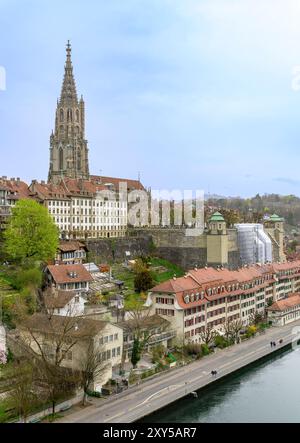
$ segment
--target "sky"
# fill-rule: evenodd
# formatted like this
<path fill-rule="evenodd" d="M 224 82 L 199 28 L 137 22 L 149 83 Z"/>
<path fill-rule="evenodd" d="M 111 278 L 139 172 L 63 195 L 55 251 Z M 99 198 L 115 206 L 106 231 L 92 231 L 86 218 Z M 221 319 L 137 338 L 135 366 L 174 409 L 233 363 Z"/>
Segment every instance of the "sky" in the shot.
<path fill-rule="evenodd" d="M 65 0 L 0 0 L 0 176 L 20 177 L 29 183 L 32 179 L 47 179 L 49 160 L 49 138 L 54 125 L 56 101 L 60 94 L 64 68 L 66 41 L 71 39 L 72 57 L 78 93 L 83 95 L 86 103 L 86 131 L 90 152 L 90 172 L 94 174 L 137 179 L 139 174 L 144 185 L 153 189 L 203 190 L 207 193 L 243 197 L 266 193 L 294 194 L 300 196 L 299 160 L 300 156 L 300 2 L 295 0 Z"/>

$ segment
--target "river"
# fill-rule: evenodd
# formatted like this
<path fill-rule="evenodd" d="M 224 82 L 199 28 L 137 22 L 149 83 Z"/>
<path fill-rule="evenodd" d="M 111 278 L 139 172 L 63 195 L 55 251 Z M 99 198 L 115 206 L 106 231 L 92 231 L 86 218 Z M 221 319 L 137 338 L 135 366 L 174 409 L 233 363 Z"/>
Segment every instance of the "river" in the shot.
<path fill-rule="evenodd" d="M 276 422 L 300 422 L 300 348 L 290 350 L 271 358 L 263 363 L 254 366 L 218 383 L 214 386 L 198 392 L 198 399 L 190 396 L 151 415 L 140 421 L 146 423 L 210 423 L 267 422 L 271 423 Z"/>

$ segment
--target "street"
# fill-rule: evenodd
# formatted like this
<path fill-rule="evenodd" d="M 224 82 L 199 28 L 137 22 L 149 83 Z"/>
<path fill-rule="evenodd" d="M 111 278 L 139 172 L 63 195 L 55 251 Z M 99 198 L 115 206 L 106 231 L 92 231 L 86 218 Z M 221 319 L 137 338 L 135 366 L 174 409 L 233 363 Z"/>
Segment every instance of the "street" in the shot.
<path fill-rule="evenodd" d="M 173 402 L 198 389 L 214 382 L 224 376 L 276 351 L 290 343 L 295 336 L 292 332 L 295 326 L 300 326 L 300 320 L 280 328 L 271 328 L 265 333 L 236 345 L 218 351 L 186 366 L 178 368 L 142 383 L 141 385 L 133 387 L 121 394 L 105 400 L 101 399 L 95 404 L 81 411 L 73 412 L 56 422 L 72 423 L 128 423 L 133 422 Z M 212 377 L 211 370 L 217 370 L 217 376 Z M 276 347 L 269 346 L 271 341 L 276 341 Z M 284 339 L 282 345 L 278 344 L 280 339 Z"/>

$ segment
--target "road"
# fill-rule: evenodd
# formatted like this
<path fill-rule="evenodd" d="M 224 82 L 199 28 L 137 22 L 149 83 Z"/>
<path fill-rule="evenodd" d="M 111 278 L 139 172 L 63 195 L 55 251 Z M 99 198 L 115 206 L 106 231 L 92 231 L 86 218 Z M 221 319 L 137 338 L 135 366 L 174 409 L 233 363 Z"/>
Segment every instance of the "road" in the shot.
<path fill-rule="evenodd" d="M 208 385 L 225 376 L 263 357 L 271 354 L 279 348 L 285 346 L 295 339 L 295 327 L 299 326 L 299 339 L 300 337 L 300 320 L 279 328 L 271 328 L 263 334 L 236 345 L 218 351 L 212 354 L 183 367 L 178 368 L 142 383 L 141 385 L 133 387 L 120 394 L 105 400 L 101 400 L 92 406 L 65 416 L 57 421 L 67 423 L 128 423 L 133 422 L 183 397 L 196 390 Z M 210 372 L 214 369 L 218 371 L 217 377 L 212 377 Z M 270 341 L 276 341 L 276 348 L 271 348 Z M 282 338 L 283 340 L 282 346 L 277 342 Z"/>

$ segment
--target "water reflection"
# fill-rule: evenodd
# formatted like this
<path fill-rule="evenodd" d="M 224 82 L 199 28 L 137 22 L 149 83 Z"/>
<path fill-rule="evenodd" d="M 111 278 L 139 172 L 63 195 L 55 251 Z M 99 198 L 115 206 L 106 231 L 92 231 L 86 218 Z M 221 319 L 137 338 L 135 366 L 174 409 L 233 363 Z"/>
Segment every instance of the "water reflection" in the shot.
<path fill-rule="evenodd" d="M 143 422 L 162 423 L 185 423 L 260 422 L 300 422 L 300 351 L 287 351 L 281 354 L 236 375 L 226 381 L 198 393 L 198 398 L 188 397 L 144 419 Z"/>

